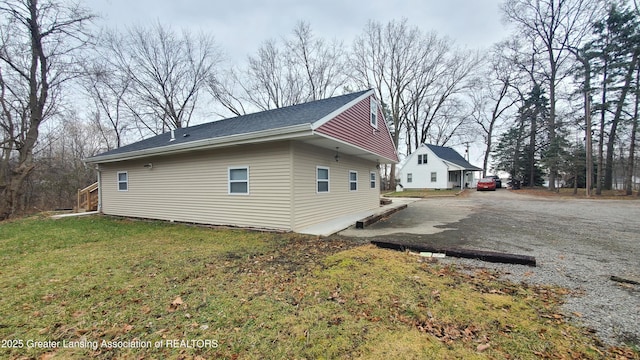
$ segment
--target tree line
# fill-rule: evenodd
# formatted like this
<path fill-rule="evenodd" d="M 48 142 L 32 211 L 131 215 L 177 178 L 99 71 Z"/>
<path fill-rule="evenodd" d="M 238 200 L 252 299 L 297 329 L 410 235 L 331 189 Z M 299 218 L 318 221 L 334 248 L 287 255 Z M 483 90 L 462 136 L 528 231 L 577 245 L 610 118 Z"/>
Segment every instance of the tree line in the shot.
<path fill-rule="evenodd" d="M 84 166 L 81 159 L 169 130 L 226 117 L 287 106 L 366 88 L 373 88 L 382 105 L 395 142 L 401 153 L 408 155 L 423 143 L 453 146 L 473 142 L 482 145 L 484 173 L 502 171 L 530 186 L 540 185 L 546 176 L 550 190 L 563 186 L 594 188 L 595 192 L 623 186 L 629 195 L 638 181 L 635 153 L 640 85 L 638 8 L 634 2 L 591 0 L 506 0 L 499 11 L 513 30 L 503 40 L 489 49 L 465 49 L 446 36 L 411 25 L 406 18 L 383 23 L 371 19 L 352 42 L 319 37 L 308 22 L 298 22 L 291 32 L 275 39 L 266 39 L 244 62 L 231 63 L 210 33 L 177 30 L 166 24 L 97 30 L 99 19 L 80 3 L 63 0 L 1 0 L 0 5 L 0 152 L 0 220 L 20 212 L 72 206 L 76 190 L 94 181 L 95 171 Z M 395 179 L 395 165 L 384 170 L 391 185 Z"/>

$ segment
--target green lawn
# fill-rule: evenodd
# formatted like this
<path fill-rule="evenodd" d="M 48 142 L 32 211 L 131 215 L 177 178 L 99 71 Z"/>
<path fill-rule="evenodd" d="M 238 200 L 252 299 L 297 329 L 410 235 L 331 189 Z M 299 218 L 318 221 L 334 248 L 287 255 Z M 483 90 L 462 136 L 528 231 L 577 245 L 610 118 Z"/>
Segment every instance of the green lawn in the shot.
<path fill-rule="evenodd" d="M 562 289 L 516 285 L 496 280 L 495 274 L 480 270 L 471 273 L 435 263 L 421 262 L 413 255 L 357 245 L 342 239 L 325 240 L 297 235 L 217 229 L 156 222 L 129 221 L 104 217 L 88 217 L 53 220 L 36 218 L 0 223 L 0 358 L 30 359 L 43 358 L 153 359 L 160 358 L 193 359 L 214 358 L 240 359 L 347 358 L 463 358 L 468 359 L 501 358 L 608 358 L 623 354 L 638 358 L 638 354 L 628 349 L 602 347 L 587 331 L 568 324 L 557 308 L 565 293 Z"/>

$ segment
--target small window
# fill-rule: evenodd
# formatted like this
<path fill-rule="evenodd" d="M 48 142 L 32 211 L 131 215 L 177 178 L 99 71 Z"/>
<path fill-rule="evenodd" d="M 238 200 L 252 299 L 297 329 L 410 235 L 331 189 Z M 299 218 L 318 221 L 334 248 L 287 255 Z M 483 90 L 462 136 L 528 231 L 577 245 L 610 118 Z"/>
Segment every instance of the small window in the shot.
<path fill-rule="evenodd" d="M 355 171 L 349 171 L 349 190 L 352 191 L 357 191 L 357 172 Z"/>
<path fill-rule="evenodd" d="M 419 154 L 418 157 L 418 164 L 427 164 L 427 154 Z"/>
<path fill-rule="evenodd" d="M 412 183 L 412 173 L 408 173 L 407 176 L 407 183 Z"/>
<path fill-rule="evenodd" d="M 117 175 L 118 191 L 128 191 L 128 173 L 126 172 L 118 172 Z"/>
<path fill-rule="evenodd" d="M 378 108 L 377 103 L 374 97 L 370 97 L 370 116 L 371 114 L 370 120 L 370 124 L 375 128 L 377 128 L 377 122 Z"/>
<path fill-rule="evenodd" d="M 431 172 L 431 182 L 436 182 L 437 180 L 437 172 Z"/>
<path fill-rule="evenodd" d="M 317 167 L 317 174 L 316 178 L 317 186 L 317 193 L 328 193 L 329 191 L 329 168 L 325 167 Z"/>
<path fill-rule="evenodd" d="M 228 172 L 229 186 L 229 194 L 249 194 L 249 171 L 248 167 L 240 167 L 236 168 L 229 168 Z"/>
<path fill-rule="evenodd" d="M 376 173 L 374 172 L 370 172 L 370 187 L 371 189 L 375 189 L 376 187 Z"/>

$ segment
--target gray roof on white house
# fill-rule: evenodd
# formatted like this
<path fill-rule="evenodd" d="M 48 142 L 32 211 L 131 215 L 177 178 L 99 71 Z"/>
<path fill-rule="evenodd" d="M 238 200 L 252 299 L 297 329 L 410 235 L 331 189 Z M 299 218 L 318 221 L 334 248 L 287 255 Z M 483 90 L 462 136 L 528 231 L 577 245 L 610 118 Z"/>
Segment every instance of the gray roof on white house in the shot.
<path fill-rule="evenodd" d="M 483 170 L 471 164 L 465 159 L 455 150 L 449 147 L 440 146 L 428 144 L 423 144 L 427 147 L 437 156 L 441 159 L 462 167 L 464 170 L 481 171 Z"/>
<path fill-rule="evenodd" d="M 281 108 L 264 111 L 211 122 L 175 130 L 175 141 L 170 141 L 172 135 L 168 132 L 99 154 L 94 157 L 100 157 L 123 154 L 142 150 L 157 149 L 167 146 L 173 146 L 197 141 L 251 133 L 288 127 L 296 125 L 311 124 L 319 120 L 364 94 L 369 90 L 358 92 Z M 93 160 L 89 157 L 88 161 Z"/>

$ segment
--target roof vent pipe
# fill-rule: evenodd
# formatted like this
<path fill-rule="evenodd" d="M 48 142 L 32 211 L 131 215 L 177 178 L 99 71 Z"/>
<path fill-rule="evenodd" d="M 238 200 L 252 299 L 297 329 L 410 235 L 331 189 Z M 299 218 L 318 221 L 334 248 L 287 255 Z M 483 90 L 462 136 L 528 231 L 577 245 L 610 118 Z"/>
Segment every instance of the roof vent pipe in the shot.
<path fill-rule="evenodd" d="M 170 142 L 173 141 L 175 141 L 175 130 L 173 129 L 171 129 L 171 133 Z"/>

